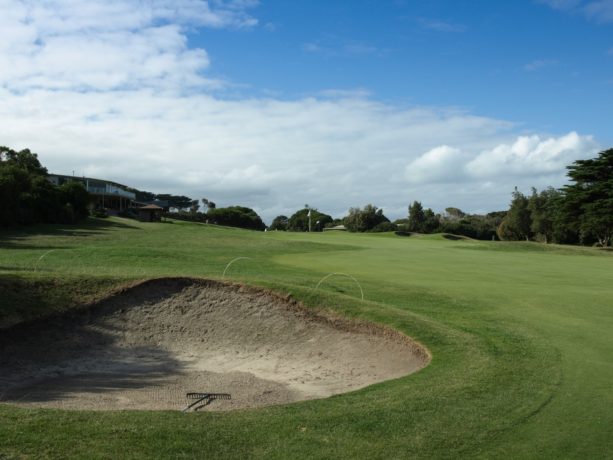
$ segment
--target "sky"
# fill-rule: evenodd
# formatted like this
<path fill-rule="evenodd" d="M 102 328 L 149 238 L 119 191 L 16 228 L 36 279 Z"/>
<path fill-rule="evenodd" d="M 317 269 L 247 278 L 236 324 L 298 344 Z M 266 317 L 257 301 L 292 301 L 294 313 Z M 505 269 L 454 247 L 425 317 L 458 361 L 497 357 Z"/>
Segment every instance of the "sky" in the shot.
<path fill-rule="evenodd" d="M 16 149 L 31 148 L 50 172 L 106 179 L 156 193 L 171 193 L 210 199 L 219 206 L 240 205 L 252 207 L 269 223 L 276 215 L 290 215 L 307 204 L 340 218 L 351 208 L 373 203 L 392 219 L 406 217 L 408 204 L 416 200 L 438 212 L 452 206 L 474 214 L 507 209 L 514 186 L 523 192 L 566 184 L 565 167 L 577 159 L 591 158 L 613 145 L 613 0 L 291 0 L 35 0 L 0 0 L 0 144 Z"/>

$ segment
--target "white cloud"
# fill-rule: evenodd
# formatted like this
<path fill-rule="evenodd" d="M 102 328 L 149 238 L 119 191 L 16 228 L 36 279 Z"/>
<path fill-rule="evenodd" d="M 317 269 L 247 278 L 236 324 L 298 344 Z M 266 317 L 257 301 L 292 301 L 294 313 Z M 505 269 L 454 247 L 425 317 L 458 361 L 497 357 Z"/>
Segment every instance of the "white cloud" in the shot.
<path fill-rule="evenodd" d="M 248 27 L 255 24 L 255 20 L 247 15 L 246 10 L 254 2 L 214 2 L 216 8 L 210 7 L 210 2 L 195 0 L 158 0 L 137 3 L 124 0 L 91 1 L 79 2 L 64 0 L 34 2 L 13 0 L 0 0 L 0 30 L 4 31 L 0 46 L 0 85 L 16 91 L 23 91 L 29 88 L 63 89 L 68 88 L 103 90 L 118 88 L 152 86 L 160 88 L 182 88 L 186 86 L 219 86 L 220 82 L 202 77 L 202 72 L 210 65 L 207 54 L 203 49 L 188 49 L 184 28 L 190 26 L 229 27 Z"/>
<path fill-rule="evenodd" d="M 290 214 L 307 202 L 333 215 L 341 215 L 350 207 L 371 203 L 384 208 L 391 218 L 404 216 L 409 200 L 418 199 L 437 210 L 453 204 L 466 210 L 504 207 L 519 174 L 526 174 L 526 186 L 535 185 L 531 160 L 555 187 L 563 181 L 564 165 L 593 151 L 592 139 L 575 134 L 551 140 L 530 137 L 523 157 L 512 123 L 455 110 L 424 107 L 401 107 L 375 101 L 364 90 L 326 90 L 312 97 L 289 100 L 271 98 L 224 99 L 209 89 L 225 83 L 212 81 L 204 75 L 211 65 L 205 50 L 188 47 L 186 27 L 248 27 L 256 21 L 247 14 L 254 1 L 232 1 L 160 0 L 137 4 L 126 0 L 101 2 L 0 0 L 0 27 L 4 32 L 0 47 L 0 143 L 14 148 L 32 148 L 49 171 L 106 178 L 150 191 L 186 194 L 195 198 L 209 197 L 219 205 L 242 204 L 256 208 L 268 220 L 281 213 Z M 506 173 L 500 162 L 516 175 L 513 181 L 504 179 Z M 485 184 L 497 183 L 497 194 Z"/>
<path fill-rule="evenodd" d="M 556 138 L 541 139 L 538 135 L 518 137 L 514 144 L 503 144 L 482 152 L 467 164 L 466 170 L 471 176 L 476 177 L 490 178 L 502 176 L 520 176 L 524 178 L 553 175 L 563 175 L 565 167 L 577 159 L 587 158 L 595 154 L 599 147 L 591 136 L 580 136 L 575 131 L 564 136 Z"/>
<path fill-rule="evenodd" d="M 406 167 L 406 176 L 408 181 L 413 183 L 440 182 L 452 182 L 463 179 L 462 167 L 465 160 L 460 149 L 451 147 L 446 145 L 442 145 L 432 149 L 417 158 Z"/>

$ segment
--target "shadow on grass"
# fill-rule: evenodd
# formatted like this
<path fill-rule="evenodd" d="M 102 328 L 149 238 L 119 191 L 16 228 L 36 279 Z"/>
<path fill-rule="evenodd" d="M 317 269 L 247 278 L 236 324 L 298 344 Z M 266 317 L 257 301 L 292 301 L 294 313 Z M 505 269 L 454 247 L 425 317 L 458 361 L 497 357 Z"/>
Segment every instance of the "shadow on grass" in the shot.
<path fill-rule="evenodd" d="M 76 237 L 84 237 L 100 235 L 112 230 L 120 229 L 129 230 L 142 230 L 141 228 L 124 222 L 100 218 L 88 218 L 88 219 L 75 225 L 59 224 L 46 224 L 0 229 L 0 249 L 60 249 L 63 247 L 57 246 L 39 246 L 26 243 L 23 242 L 24 238 L 35 236 L 53 236 Z"/>
<path fill-rule="evenodd" d="M 91 279 L 79 278 L 63 279 L 43 278 L 35 279 L 24 277 L 17 273 L 0 273 L 0 337 L 6 332 L 2 329 L 17 323 L 56 314 L 82 305 L 94 297 L 118 284 L 118 280 L 112 278 L 106 279 Z M 10 266 L 4 268 L 16 272 L 24 269 Z"/>
<path fill-rule="evenodd" d="M 14 266 L 6 266 L 0 265 L 0 272 L 2 271 L 15 272 L 27 272 L 32 271 L 32 269 L 28 267 Z M 0 281 L 0 291 L 2 285 Z"/>

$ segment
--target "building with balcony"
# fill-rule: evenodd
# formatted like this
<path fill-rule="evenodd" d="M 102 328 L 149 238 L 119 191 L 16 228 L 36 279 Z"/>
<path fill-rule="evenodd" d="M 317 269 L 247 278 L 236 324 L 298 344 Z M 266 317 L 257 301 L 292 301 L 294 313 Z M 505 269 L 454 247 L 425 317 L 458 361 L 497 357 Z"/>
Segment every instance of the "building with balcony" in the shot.
<path fill-rule="evenodd" d="M 55 174 L 50 174 L 47 176 L 49 181 L 58 186 L 70 181 L 76 181 L 81 182 L 92 197 L 92 207 L 106 209 L 112 212 L 121 212 L 133 206 L 136 196 L 127 186 L 115 182 L 98 179 Z"/>

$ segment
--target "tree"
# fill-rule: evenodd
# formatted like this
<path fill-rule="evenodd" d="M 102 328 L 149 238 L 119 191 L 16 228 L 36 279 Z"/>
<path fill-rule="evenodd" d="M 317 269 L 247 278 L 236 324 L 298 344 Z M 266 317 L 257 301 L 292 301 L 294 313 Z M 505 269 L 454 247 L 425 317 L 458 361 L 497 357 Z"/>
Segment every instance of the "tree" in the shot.
<path fill-rule="evenodd" d="M 157 198 L 156 197 L 155 193 L 150 192 L 146 191 L 142 191 L 137 189 L 128 187 L 127 190 L 133 192 L 135 195 L 135 200 L 138 202 L 149 202 L 153 201 Z"/>
<path fill-rule="evenodd" d="M 515 188 L 509 210 L 501 224 L 501 230 L 505 230 L 498 233 L 501 239 L 524 240 L 529 240 L 532 234 L 531 228 L 532 224 L 531 215 L 528 205 L 528 198 Z"/>
<path fill-rule="evenodd" d="M 211 201 L 206 198 L 202 198 L 201 200 L 204 206 L 208 209 L 214 209 L 216 208 L 216 204 L 212 201 Z"/>
<path fill-rule="evenodd" d="M 532 194 L 528 201 L 528 208 L 530 212 L 531 222 L 531 231 L 537 238 L 543 240 L 546 244 L 554 240 L 556 216 L 556 203 L 560 198 L 562 193 L 555 189 L 550 187 L 538 193 L 535 188 L 532 188 Z"/>
<path fill-rule="evenodd" d="M 198 200 L 191 200 L 190 207 L 190 213 L 194 215 L 196 214 L 200 206 Z"/>
<path fill-rule="evenodd" d="M 157 199 L 168 202 L 170 208 L 174 208 L 180 210 L 187 209 L 191 208 L 193 200 L 186 196 L 179 196 L 168 194 L 156 194 Z"/>
<path fill-rule="evenodd" d="M 350 208 L 347 216 L 343 220 L 345 226 L 349 231 L 356 232 L 362 232 L 369 231 L 373 229 L 383 222 L 389 222 L 389 219 L 383 215 L 383 210 L 376 207 L 371 204 L 367 204 L 363 209 L 357 208 Z"/>
<path fill-rule="evenodd" d="M 0 214 L 0 225 L 4 226 L 22 224 L 30 224 L 42 222 L 51 223 L 63 222 L 70 223 L 87 216 L 87 206 L 89 202 L 89 195 L 82 185 L 76 182 L 69 182 L 58 188 L 47 179 L 47 170 L 41 165 L 36 154 L 27 149 L 18 152 L 6 147 L 0 147 Z"/>
<path fill-rule="evenodd" d="M 444 216 L 445 220 L 452 221 L 457 221 L 465 217 L 466 215 L 463 211 L 458 208 L 452 207 L 449 207 L 445 208 L 445 214 Z"/>
<path fill-rule="evenodd" d="M 440 215 L 435 214 L 431 208 L 427 208 L 424 212 L 424 217 L 425 219 L 421 231 L 424 233 L 434 233 L 440 230 Z"/>
<path fill-rule="evenodd" d="M 220 225 L 258 230 L 264 230 L 266 227 L 259 215 L 254 210 L 250 208 L 239 206 L 230 206 L 232 207 L 210 209 L 207 213 L 208 220 L 212 223 Z"/>
<path fill-rule="evenodd" d="M 16 151 L 4 146 L 0 146 L 0 161 L 4 162 L 7 165 L 16 167 L 28 173 L 37 176 L 47 176 L 47 169 L 43 167 L 38 159 L 38 155 L 32 152 L 28 149 L 24 149 L 20 151 Z"/>
<path fill-rule="evenodd" d="M 418 201 L 414 201 L 409 207 L 408 211 L 409 213 L 407 228 L 408 231 L 413 232 L 419 232 L 423 230 L 423 226 L 426 219 L 423 208 L 422 204 Z"/>
<path fill-rule="evenodd" d="M 578 230 L 582 241 L 586 242 L 593 237 L 602 247 L 610 245 L 613 234 L 613 149 L 608 149 L 599 153 L 597 158 L 586 160 L 578 160 L 568 167 L 568 176 L 574 183 L 564 187 L 563 192 L 565 196 L 561 211 L 565 214 L 567 221 L 573 217 L 577 218 L 575 226 Z"/>
<path fill-rule="evenodd" d="M 440 221 L 440 231 L 457 235 L 461 235 L 476 239 L 485 240 L 493 240 L 497 235 L 497 231 L 507 211 L 496 211 L 485 215 L 473 214 L 465 214 L 460 220 L 449 220 L 447 216 Z"/>
<path fill-rule="evenodd" d="M 59 186 L 60 200 L 64 207 L 65 221 L 73 222 L 85 218 L 88 214 L 88 205 L 90 201 L 90 196 L 85 187 L 80 181 L 69 181 Z"/>
<path fill-rule="evenodd" d="M 315 208 L 306 207 L 299 210 L 289 217 L 287 229 L 291 231 L 305 232 L 309 230 L 309 218 L 308 213 L 311 213 L 312 230 L 317 231 L 322 231 L 325 225 L 333 221 L 332 217 L 319 211 Z"/>
<path fill-rule="evenodd" d="M 287 216 L 283 215 L 278 215 L 280 216 L 275 217 L 272 222 L 269 228 L 271 230 L 277 230 L 286 231 L 288 227 L 289 220 Z"/>

